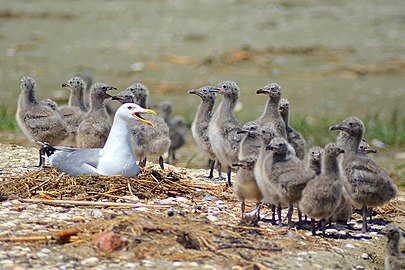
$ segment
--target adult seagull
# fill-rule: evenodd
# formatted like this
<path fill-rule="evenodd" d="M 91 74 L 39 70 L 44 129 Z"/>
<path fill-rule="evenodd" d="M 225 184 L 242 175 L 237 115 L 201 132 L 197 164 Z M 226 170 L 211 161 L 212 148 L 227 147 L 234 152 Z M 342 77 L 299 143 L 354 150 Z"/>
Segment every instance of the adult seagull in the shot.
<path fill-rule="evenodd" d="M 141 115 L 143 113 L 156 114 L 154 110 L 145 109 L 134 103 L 126 103 L 120 106 L 115 115 L 111 129 L 106 142 L 103 148 L 75 148 L 56 146 L 52 146 L 46 143 L 37 142 L 43 145 L 44 151 L 49 161 L 50 165 L 60 171 L 72 176 L 87 175 L 85 174 L 112 176 L 113 175 L 121 175 L 133 177 L 140 173 L 140 168 L 137 166 L 132 148 L 131 141 L 130 127 L 132 121 L 139 121 L 150 126 L 154 126 L 151 122 L 144 119 Z"/>

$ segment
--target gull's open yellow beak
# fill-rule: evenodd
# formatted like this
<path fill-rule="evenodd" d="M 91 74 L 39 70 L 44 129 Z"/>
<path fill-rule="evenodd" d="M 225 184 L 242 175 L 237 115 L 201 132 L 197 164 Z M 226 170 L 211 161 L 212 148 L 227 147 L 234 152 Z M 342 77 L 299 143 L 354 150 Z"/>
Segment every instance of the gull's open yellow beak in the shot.
<path fill-rule="evenodd" d="M 140 115 L 141 113 L 154 114 L 156 115 L 156 112 L 154 110 L 148 109 L 143 109 L 142 111 L 136 112 L 131 115 L 136 118 L 140 121 L 150 126 L 153 126 L 153 123 L 145 119 Z"/>

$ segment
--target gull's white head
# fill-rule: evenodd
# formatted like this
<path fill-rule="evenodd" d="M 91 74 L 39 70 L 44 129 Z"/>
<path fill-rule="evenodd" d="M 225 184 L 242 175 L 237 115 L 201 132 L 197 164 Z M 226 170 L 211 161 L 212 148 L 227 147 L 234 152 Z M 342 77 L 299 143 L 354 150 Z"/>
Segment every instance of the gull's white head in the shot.
<path fill-rule="evenodd" d="M 116 112 L 115 117 L 119 117 L 127 121 L 133 120 L 135 119 L 150 126 L 154 125 L 149 121 L 145 119 L 140 115 L 144 113 L 151 114 L 156 114 L 156 112 L 152 110 L 143 108 L 137 104 L 133 103 L 126 103 L 122 105 L 121 105 Z"/>

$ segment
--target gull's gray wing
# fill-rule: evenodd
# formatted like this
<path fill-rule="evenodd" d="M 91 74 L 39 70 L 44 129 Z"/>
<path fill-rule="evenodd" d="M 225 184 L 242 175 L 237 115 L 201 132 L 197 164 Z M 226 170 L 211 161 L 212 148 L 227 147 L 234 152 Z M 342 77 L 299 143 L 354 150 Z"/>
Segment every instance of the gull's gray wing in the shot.
<path fill-rule="evenodd" d="M 88 174 L 100 174 L 97 169 L 99 159 L 99 155 L 101 148 L 62 148 L 58 147 L 54 154 L 49 157 L 49 161 L 52 167 L 55 167 L 56 169 L 69 175 L 76 176 Z"/>

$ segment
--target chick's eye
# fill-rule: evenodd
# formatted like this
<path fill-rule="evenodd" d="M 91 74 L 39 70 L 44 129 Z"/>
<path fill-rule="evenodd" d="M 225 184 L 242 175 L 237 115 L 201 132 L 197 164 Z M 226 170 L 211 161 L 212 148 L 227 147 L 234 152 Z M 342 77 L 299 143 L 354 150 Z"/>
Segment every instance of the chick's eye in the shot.
<path fill-rule="evenodd" d="M 284 145 L 281 143 L 278 144 L 279 148 L 280 147 Z"/>
<path fill-rule="evenodd" d="M 353 126 L 353 123 L 351 122 L 349 122 L 349 126 Z"/>
<path fill-rule="evenodd" d="M 265 134 L 267 132 L 264 130 L 262 130 L 262 133 Z"/>
<path fill-rule="evenodd" d="M 224 90 L 225 89 L 227 88 L 227 85 L 224 85 L 222 86 Z"/>

